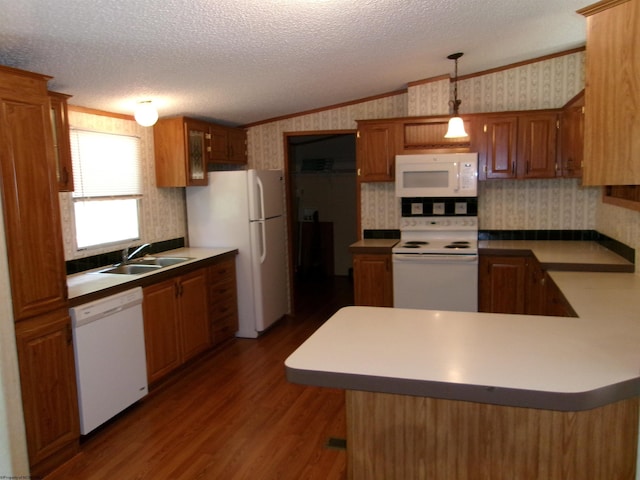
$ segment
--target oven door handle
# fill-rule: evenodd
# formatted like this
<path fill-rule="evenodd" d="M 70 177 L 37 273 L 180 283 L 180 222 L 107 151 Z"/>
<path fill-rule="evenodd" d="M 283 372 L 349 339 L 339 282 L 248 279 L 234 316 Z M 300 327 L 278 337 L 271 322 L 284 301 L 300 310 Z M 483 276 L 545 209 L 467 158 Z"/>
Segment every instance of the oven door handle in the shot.
<path fill-rule="evenodd" d="M 478 254 L 459 254 L 455 255 L 439 254 L 406 254 L 396 253 L 392 255 L 393 262 L 411 262 L 418 263 L 416 262 L 427 263 L 473 263 L 478 261 Z"/>

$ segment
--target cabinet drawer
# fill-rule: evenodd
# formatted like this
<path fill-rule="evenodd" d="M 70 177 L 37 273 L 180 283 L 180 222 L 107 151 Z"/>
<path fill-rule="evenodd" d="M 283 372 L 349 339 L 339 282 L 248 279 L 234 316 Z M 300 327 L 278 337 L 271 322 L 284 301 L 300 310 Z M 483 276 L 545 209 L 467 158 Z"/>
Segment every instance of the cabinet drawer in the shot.
<path fill-rule="evenodd" d="M 235 280 L 235 265 L 234 260 L 228 260 L 216 264 L 209 267 L 208 272 L 209 278 L 208 280 L 210 284 L 216 283 L 222 280 Z"/>
<path fill-rule="evenodd" d="M 212 332 L 211 330 L 212 341 L 214 345 L 218 345 L 226 340 L 234 337 L 237 330 L 237 317 L 234 313 L 216 320 L 212 325 Z"/>
<path fill-rule="evenodd" d="M 237 305 L 234 296 L 226 296 L 210 301 L 209 307 L 211 318 L 215 321 L 219 318 L 237 312 Z"/>

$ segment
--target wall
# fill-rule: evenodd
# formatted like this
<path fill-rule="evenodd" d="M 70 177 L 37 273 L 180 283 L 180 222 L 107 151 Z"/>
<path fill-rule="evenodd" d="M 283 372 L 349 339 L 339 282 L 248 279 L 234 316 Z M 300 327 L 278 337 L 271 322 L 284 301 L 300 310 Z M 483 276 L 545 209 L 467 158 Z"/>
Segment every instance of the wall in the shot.
<path fill-rule="evenodd" d="M 136 136 L 140 137 L 143 172 L 143 196 L 141 200 L 141 239 L 130 243 L 135 245 L 182 237 L 186 237 L 186 213 L 184 195 L 184 188 L 156 188 L 153 142 L 153 129 L 139 126 L 136 121 L 75 111 L 71 110 L 69 114 L 70 125 L 76 128 L 104 132 Z M 61 193 L 60 197 L 65 259 L 70 260 L 112 251 L 126 247 L 126 244 L 77 251 L 75 241 L 75 228 L 73 218 L 73 204 L 71 193 Z"/>

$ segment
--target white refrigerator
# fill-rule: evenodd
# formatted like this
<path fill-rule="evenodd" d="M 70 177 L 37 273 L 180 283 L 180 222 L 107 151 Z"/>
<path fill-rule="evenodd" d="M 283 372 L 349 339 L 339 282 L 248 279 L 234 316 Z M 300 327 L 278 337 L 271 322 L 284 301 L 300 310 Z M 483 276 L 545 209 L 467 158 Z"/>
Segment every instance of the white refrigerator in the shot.
<path fill-rule="evenodd" d="M 212 171 L 208 175 L 208 187 L 188 187 L 186 191 L 189 245 L 193 247 L 236 247 L 239 252 L 236 260 L 239 320 L 238 337 L 255 338 L 288 312 L 287 271 L 285 246 L 284 203 L 284 192 L 283 173 L 279 170 Z"/>

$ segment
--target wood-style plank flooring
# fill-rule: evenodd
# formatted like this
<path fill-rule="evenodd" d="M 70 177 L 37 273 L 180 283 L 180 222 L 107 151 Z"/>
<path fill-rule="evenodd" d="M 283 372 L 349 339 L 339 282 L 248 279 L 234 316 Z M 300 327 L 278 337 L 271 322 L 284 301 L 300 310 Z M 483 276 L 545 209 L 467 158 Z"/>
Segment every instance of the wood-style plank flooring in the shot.
<path fill-rule="evenodd" d="M 315 479 L 322 480 L 346 478 L 346 451 L 325 446 L 329 438 L 346 438 L 344 391 L 295 385 L 286 381 L 284 366 L 285 358 L 341 306 L 353 304 L 352 286 L 346 277 L 336 277 L 331 283 L 308 282 L 296 291 L 296 317 L 282 321 L 257 340 L 235 339 L 183 371 L 143 400 L 83 439 L 80 454 L 45 479 L 49 480 L 68 479 L 261 479 Z"/>

